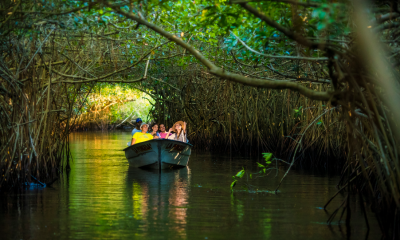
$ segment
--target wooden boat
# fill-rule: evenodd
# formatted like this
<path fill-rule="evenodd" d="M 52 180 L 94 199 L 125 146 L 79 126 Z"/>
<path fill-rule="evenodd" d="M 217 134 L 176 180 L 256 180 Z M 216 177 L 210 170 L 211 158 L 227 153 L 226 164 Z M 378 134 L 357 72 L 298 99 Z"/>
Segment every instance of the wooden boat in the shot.
<path fill-rule="evenodd" d="M 165 169 L 175 167 L 185 167 L 188 163 L 191 152 L 192 145 L 191 144 L 173 140 L 163 139 L 154 139 L 152 140 L 132 145 L 124 149 L 126 158 L 131 166 L 136 167 L 143 167 L 155 169 Z"/>

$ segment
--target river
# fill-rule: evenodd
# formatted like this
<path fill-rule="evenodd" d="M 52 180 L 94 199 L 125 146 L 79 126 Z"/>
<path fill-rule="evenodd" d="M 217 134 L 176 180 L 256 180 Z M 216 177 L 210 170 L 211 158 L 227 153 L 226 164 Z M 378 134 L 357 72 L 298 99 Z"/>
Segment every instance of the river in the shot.
<path fill-rule="evenodd" d="M 250 193 L 243 191 L 230 192 L 230 185 L 233 176 L 244 166 L 253 171 L 257 171 L 257 160 L 244 157 L 193 151 L 187 168 L 164 171 L 160 174 L 156 171 L 152 171 L 130 168 L 122 150 L 131 137 L 129 132 L 86 132 L 72 134 L 70 138 L 73 160 L 70 172 L 62 176 L 53 186 L 45 188 L 35 185 L 18 194 L 12 193 L 0 197 L 0 239 L 319 239 L 377 239 L 382 237 L 373 213 L 368 210 L 367 214 L 371 230 L 367 232 L 365 221 L 357 198 L 352 197 L 352 210 L 351 226 L 348 230 L 343 222 L 339 222 L 340 211 L 331 225 L 325 224 L 330 215 L 342 202 L 345 196 L 340 194 L 330 205 L 326 212 L 321 208 L 337 190 L 335 186 L 339 180 L 339 176 L 318 172 L 292 170 L 285 179 L 278 194 L 268 192 L 276 187 L 284 172 L 283 166 L 276 177 L 275 171 L 266 177 L 254 179 L 250 182 L 261 190 L 256 193 Z"/>

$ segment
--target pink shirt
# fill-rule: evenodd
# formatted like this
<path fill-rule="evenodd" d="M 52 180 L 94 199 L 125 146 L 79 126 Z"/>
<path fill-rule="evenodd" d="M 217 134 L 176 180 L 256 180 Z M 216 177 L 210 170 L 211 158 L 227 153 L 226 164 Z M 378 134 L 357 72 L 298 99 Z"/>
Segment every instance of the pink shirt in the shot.
<path fill-rule="evenodd" d="M 161 133 L 163 132 L 158 133 L 160 134 L 160 138 L 163 139 L 165 139 L 167 137 L 167 133 L 169 132 Z M 168 134 L 171 135 L 171 134 L 172 133 Z"/>

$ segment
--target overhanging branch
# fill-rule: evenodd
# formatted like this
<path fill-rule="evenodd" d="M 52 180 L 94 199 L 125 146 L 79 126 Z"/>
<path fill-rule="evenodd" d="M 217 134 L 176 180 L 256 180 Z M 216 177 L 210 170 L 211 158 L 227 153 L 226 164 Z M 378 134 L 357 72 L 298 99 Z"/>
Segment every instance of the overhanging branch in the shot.
<path fill-rule="evenodd" d="M 128 13 L 115 6 L 109 2 L 105 1 L 104 2 L 105 5 L 112 8 L 116 12 L 145 26 L 149 28 L 168 39 L 174 42 L 184 48 L 188 51 L 200 61 L 203 65 L 207 67 L 212 74 L 221 78 L 244 84 L 245 85 L 264 88 L 279 89 L 290 89 L 296 91 L 305 96 L 311 99 L 318 100 L 328 101 L 332 98 L 334 94 L 330 91 L 326 92 L 320 92 L 312 90 L 300 84 L 294 82 L 282 81 L 275 81 L 253 78 L 247 77 L 229 72 L 215 65 L 192 46 L 184 41 L 180 38 L 168 32 L 154 24 L 147 21 L 131 13 Z"/>
<path fill-rule="evenodd" d="M 67 78 L 71 78 L 79 80 L 84 80 L 82 81 L 70 81 L 75 83 L 84 82 L 106 82 L 109 80 L 103 80 L 110 77 L 118 73 L 122 72 L 139 64 L 144 58 L 148 56 L 156 49 L 170 42 L 168 41 L 166 42 L 161 44 L 153 48 L 145 54 L 137 61 L 129 66 L 105 75 L 95 78 L 87 78 L 82 76 L 70 75 L 59 72 L 55 70 L 51 70 L 55 73 L 59 75 Z M 145 79 L 146 78 L 144 75 L 143 79 L 141 78 L 134 81 L 137 81 Z M 65 82 L 67 81 L 62 81 Z"/>

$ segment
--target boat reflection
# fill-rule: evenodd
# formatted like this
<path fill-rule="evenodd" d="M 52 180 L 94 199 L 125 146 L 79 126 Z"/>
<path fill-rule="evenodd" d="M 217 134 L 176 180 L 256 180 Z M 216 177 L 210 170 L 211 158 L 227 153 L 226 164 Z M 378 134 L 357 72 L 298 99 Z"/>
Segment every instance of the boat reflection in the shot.
<path fill-rule="evenodd" d="M 174 238 L 178 236 L 182 239 L 186 239 L 186 233 L 187 215 L 189 192 L 190 180 L 191 176 L 189 167 L 176 170 L 162 170 L 161 173 L 157 170 L 148 170 L 131 167 L 127 170 L 126 181 L 127 196 L 132 203 L 129 210 L 133 218 L 140 221 L 142 231 L 148 230 L 157 231 L 163 229 L 168 226 L 169 231 L 165 232 L 167 234 L 173 234 Z M 155 226 L 156 222 L 159 226 Z"/>

